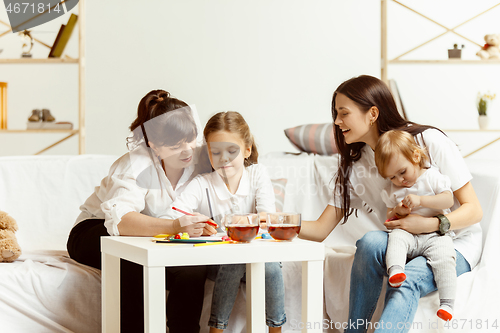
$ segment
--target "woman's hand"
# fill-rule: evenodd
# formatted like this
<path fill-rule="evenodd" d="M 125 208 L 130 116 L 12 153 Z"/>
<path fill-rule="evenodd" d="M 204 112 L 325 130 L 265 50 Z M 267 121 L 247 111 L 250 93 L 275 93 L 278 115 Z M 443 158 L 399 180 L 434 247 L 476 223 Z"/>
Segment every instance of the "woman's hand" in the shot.
<path fill-rule="evenodd" d="M 184 215 L 177 219 L 181 228 L 195 223 L 205 222 L 206 221 L 210 218 L 206 216 L 196 212 L 195 212 L 190 215 Z"/>
<path fill-rule="evenodd" d="M 180 227 L 180 232 L 184 233 L 184 232 L 188 233 L 190 237 L 198 237 L 202 235 L 204 231 L 204 223 L 194 223 L 181 228 Z"/>
<path fill-rule="evenodd" d="M 194 237 L 198 237 L 202 235 L 202 234 L 206 234 L 210 235 L 216 233 L 216 230 L 208 224 L 203 222 L 210 220 L 207 216 L 195 212 L 190 215 L 184 215 L 177 219 L 176 221 L 179 227 L 179 232 L 187 232 L 190 236 Z"/>
<path fill-rule="evenodd" d="M 401 229 L 416 235 L 421 234 L 433 232 L 437 231 L 439 228 L 439 220 L 434 217 L 423 217 L 417 214 L 409 214 L 408 216 L 395 220 L 385 222 L 384 224 L 388 230 L 397 229 Z"/>

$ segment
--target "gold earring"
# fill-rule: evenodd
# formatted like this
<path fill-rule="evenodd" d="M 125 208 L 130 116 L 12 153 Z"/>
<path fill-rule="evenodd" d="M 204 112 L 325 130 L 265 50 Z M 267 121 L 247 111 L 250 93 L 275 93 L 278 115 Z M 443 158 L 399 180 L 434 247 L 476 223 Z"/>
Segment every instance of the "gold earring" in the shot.
<path fill-rule="evenodd" d="M 370 121 L 370 126 L 374 125 L 373 124 L 373 121 Z"/>

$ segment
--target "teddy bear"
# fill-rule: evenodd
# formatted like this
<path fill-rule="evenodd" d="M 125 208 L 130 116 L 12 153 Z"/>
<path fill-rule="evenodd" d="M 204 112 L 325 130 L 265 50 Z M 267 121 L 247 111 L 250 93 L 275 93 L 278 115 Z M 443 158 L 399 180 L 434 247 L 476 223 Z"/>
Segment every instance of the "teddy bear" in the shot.
<path fill-rule="evenodd" d="M 0 211 L 0 262 L 12 262 L 20 256 L 22 252 L 16 238 L 15 233 L 18 229 L 18 226 L 15 220 L 5 212 Z"/>
<path fill-rule="evenodd" d="M 489 34 L 484 37 L 486 43 L 483 47 L 476 55 L 480 57 L 482 59 L 500 59 L 500 34 Z"/>

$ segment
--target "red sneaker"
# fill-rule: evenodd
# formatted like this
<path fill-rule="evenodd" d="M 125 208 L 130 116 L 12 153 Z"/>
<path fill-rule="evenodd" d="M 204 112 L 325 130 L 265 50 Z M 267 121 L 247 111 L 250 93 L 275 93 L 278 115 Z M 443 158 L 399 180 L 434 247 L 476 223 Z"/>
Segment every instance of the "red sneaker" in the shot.
<path fill-rule="evenodd" d="M 389 278 L 389 282 L 390 286 L 395 288 L 400 287 L 405 280 L 406 280 L 406 275 L 403 273 L 397 273 L 390 277 Z"/>
<path fill-rule="evenodd" d="M 446 321 L 448 321 L 452 319 L 452 314 L 447 311 L 443 309 L 439 309 L 437 313 L 437 316 L 443 320 Z"/>

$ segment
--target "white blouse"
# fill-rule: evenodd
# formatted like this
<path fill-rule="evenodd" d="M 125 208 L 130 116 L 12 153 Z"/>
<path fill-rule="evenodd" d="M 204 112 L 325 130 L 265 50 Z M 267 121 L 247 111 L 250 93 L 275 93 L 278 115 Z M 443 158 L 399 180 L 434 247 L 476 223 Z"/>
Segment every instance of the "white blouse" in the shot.
<path fill-rule="evenodd" d="M 381 197 L 382 190 L 388 186 L 390 181 L 381 177 L 375 164 L 373 150 L 366 144 L 363 149 L 361 158 L 353 164 L 352 171 L 349 179 L 351 184 L 350 200 L 352 208 L 358 209 L 367 212 L 369 217 L 377 221 L 378 230 L 387 230 L 383 224 L 385 220 L 387 209 Z M 442 174 L 450 178 L 452 192 L 457 190 L 473 179 L 455 143 L 438 130 L 428 129 L 422 133 L 424 144 L 421 135 L 415 135 L 417 143 L 428 150 L 432 166 L 436 167 Z M 455 249 L 459 251 L 466 259 L 473 269 L 478 262 L 481 254 L 482 234 L 480 223 L 460 229 L 454 231 L 456 235 L 454 242 Z M 342 196 L 335 192 L 329 204 L 336 207 L 342 207 Z M 455 197 L 455 205 L 451 208 L 452 212 L 461 205 Z"/>
<path fill-rule="evenodd" d="M 111 236 L 119 236 L 118 225 L 124 215 L 130 212 L 137 212 L 154 217 L 164 216 L 173 200 L 182 192 L 193 174 L 194 166 L 192 165 L 185 169 L 175 188 L 173 188 L 159 162 L 154 163 L 144 146 L 140 146 L 135 150 L 122 156 L 111 166 L 108 176 L 102 180 L 100 186 L 96 187 L 94 192 L 80 208 L 82 212 L 78 217 L 75 225 L 87 219 L 105 219 L 104 225 Z"/>
<path fill-rule="evenodd" d="M 207 174 L 199 175 L 193 179 L 185 189 L 174 201 L 172 206 L 188 212 L 198 212 L 212 218 L 221 226 L 222 217 L 226 214 L 235 213 L 247 213 L 276 212 L 274 192 L 270 178 L 264 166 L 260 164 L 255 164 L 245 168 L 237 190 L 235 194 L 231 193 L 226 186 L 221 176 L 215 171 Z M 170 209 L 164 217 L 172 219 L 180 217 L 183 214 Z M 212 211 L 211 215 L 207 195 L 207 188 Z"/>

